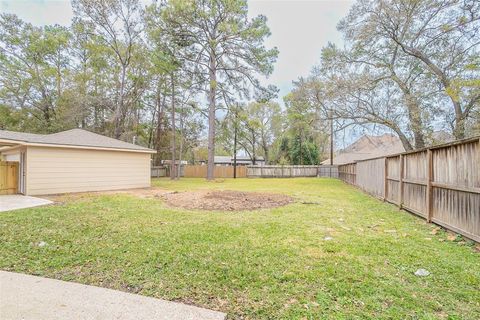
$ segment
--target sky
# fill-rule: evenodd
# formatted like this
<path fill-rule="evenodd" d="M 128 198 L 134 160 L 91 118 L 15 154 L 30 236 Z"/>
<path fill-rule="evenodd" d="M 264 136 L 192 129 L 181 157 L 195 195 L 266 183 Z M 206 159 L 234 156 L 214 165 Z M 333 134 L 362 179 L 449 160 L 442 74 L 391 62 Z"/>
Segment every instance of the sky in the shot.
<path fill-rule="evenodd" d="M 301 76 L 307 76 L 312 68 L 319 60 L 321 48 L 330 41 L 342 46 L 342 38 L 336 27 L 339 20 L 346 15 L 353 1 L 343 0 L 249 0 L 249 16 L 266 15 L 272 35 L 266 40 L 266 46 L 270 48 L 276 46 L 280 53 L 273 73 L 268 79 L 263 81 L 266 84 L 274 84 L 280 89 L 279 100 L 292 89 L 292 81 Z M 0 12 L 5 12 L 17 14 L 22 19 L 35 25 L 58 24 L 66 26 L 70 24 L 73 15 L 70 0 L 0 0 Z M 141 0 L 145 5 L 152 2 L 149 0 Z"/>

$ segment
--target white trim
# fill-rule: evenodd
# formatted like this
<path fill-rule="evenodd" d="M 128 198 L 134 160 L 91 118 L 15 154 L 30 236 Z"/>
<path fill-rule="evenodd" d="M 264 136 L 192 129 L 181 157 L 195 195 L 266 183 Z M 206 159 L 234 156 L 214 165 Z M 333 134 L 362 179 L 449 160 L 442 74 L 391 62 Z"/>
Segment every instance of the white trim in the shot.
<path fill-rule="evenodd" d="M 158 152 L 155 150 L 150 149 L 142 150 L 124 148 L 106 147 L 85 146 L 75 145 L 54 144 L 48 143 L 32 143 L 7 139 L 0 139 L 0 143 L 13 143 L 17 144 L 11 148 L 15 148 L 22 146 L 48 147 L 59 148 L 64 148 L 81 149 L 92 150 L 115 151 L 125 152 L 148 153 L 153 154 Z M 10 148 L 7 150 L 12 150 Z"/>

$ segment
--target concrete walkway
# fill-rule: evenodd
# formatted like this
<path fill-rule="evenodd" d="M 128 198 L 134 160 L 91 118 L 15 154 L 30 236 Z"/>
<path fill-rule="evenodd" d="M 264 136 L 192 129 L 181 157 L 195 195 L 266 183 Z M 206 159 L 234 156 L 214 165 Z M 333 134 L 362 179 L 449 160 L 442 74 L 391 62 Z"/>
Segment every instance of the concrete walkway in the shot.
<path fill-rule="evenodd" d="M 34 197 L 19 195 L 0 195 L 0 212 L 26 208 L 36 207 L 53 203 L 53 202 L 48 200 Z"/>
<path fill-rule="evenodd" d="M 215 320 L 225 319 L 225 314 L 218 312 L 183 304 L 97 287 L 27 275 L 15 273 L 0 271 L 0 319 L 10 320 L 23 319 L 27 320 L 32 319 L 66 320 L 71 319 L 94 319 L 105 320 L 109 319 L 124 320 L 136 319 L 167 320 L 192 320 L 196 319 Z"/>

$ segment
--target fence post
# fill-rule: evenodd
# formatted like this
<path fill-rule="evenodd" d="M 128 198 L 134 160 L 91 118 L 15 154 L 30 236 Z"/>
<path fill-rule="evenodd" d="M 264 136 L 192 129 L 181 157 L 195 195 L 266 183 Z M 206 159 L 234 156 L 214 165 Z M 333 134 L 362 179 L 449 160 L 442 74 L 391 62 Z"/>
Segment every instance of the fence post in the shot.
<path fill-rule="evenodd" d="M 432 159 L 433 161 L 432 151 L 431 149 L 427 149 L 427 183 L 426 198 L 427 204 L 426 202 L 427 213 L 426 211 L 427 218 L 427 222 L 431 222 L 432 220 L 432 186 L 433 166 Z"/>
<path fill-rule="evenodd" d="M 388 171 L 388 159 L 386 156 L 384 159 L 384 195 L 383 200 L 385 201 L 387 200 L 388 186 L 388 181 L 387 177 Z"/>
<path fill-rule="evenodd" d="M 400 158 L 400 167 L 399 186 L 399 208 L 402 209 L 403 203 L 403 191 L 404 183 L 403 185 L 404 167 L 404 157 L 401 153 Z"/>

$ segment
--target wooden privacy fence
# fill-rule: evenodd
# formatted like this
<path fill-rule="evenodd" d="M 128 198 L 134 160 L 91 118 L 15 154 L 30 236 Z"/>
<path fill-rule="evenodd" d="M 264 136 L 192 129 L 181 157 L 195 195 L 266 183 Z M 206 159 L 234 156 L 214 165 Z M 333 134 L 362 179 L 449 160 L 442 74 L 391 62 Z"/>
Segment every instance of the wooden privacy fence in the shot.
<path fill-rule="evenodd" d="M 426 219 L 474 240 L 480 243 L 480 138 L 476 137 L 447 144 L 405 153 L 378 158 L 359 161 L 354 163 L 339 166 L 339 178 L 346 182 L 357 186 L 372 195 L 399 206 Z"/>
<path fill-rule="evenodd" d="M 306 166 L 298 165 L 288 165 L 284 166 L 280 165 L 267 165 L 263 166 L 247 166 L 247 177 L 252 178 L 258 177 L 259 178 L 279 178 L 302 177 L 315 177 L 319 176 L 326 177 L 338 177 L 338 171 L 337 166 L 328 166 L 304 165 Z"/>
<path fill-rule="evenodd" d="M 18 162 L 4 162 L 0 161 L 0 195 L 16 194 L 18 189 L 19 166 Z"/>
<path fill-rule="evenodd" d="M 188 165 L 183 167 L 184 168 L 183 177 L 200 178 L 207 178 L 207 165 Z M 214 178 L 233 178 L 234 172 L 234 166 L 214 166 Z M 247 171 L 246 166 L 237 166 L 236 170 L 236 174 L 238 178 L 242 178 L 246 177 Z"/>
<path fill-rule="evenodd" d="M 164 177 L 168 176 L 168 168 L 165 166 L 155 166 L 151 167 L 151 177 L 157 177 L 155 178 Z"/>

